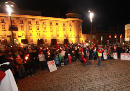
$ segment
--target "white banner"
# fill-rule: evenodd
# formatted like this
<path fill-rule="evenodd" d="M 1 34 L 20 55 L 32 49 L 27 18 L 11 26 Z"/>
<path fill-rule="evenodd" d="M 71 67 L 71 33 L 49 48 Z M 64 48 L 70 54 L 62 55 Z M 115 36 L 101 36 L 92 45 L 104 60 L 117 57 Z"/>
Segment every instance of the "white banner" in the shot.
<path fill-rule="evenodd" d="M 107 53 L 103 53 L 103 57 L 106 61 L 107 57 Z"/>
<path fill-rule="evenodd" d="M 53 60 L 51 61 L 49 61 L 47 62 L 49 70 L 50 70 L 50 72 L 56 71 L 57 69 L 56 64 L 55 66 L 55 61 Z"/>
<path fill-rule="evenodd" d="M 121 53 L 121 60 L 126 60 L 130 61 L 130 54 L 128 53 Z"/>

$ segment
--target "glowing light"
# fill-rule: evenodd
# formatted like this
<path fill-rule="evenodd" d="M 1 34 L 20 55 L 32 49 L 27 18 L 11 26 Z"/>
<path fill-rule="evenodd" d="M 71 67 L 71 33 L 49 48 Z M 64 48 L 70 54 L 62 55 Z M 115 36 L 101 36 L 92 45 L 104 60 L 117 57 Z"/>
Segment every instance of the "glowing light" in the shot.
<path fill-rule="evenodd" d="M 88 13 L 89 11 L 89 17 L 92 24 L 92 21 L 94 17 L 94 13 L 93 12 L 89 10 Z"/>
<path fill-rule="evenodd" d="M 6 9 L 8 13 L 8 14 L 10 17 L 13 11 L 12 6 L 13 5 L 6 5 Z"/>
<path fill-rule="evenodd" d="M 109 38 L 111 38 L 111 35 L 109 35 Z"/>
<path fill-rule="evenodd" d="M 27 57 L 26 55 L 25 60 L 28 60 L 28 56 Z"/>
<path fill-rule="evenodd" d="M 117 38 L 117 35 L 113 36 L 116 38 Z"/>
<path fill-rule="evenodd" d="M 120 38 L 122 38 L 122 34 L 121 33 Z"/>

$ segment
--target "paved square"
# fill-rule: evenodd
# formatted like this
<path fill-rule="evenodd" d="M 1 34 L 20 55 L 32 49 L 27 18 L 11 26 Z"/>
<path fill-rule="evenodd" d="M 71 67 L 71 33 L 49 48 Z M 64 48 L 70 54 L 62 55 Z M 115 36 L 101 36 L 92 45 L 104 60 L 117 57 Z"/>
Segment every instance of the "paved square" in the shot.
<path fill-rule="evenodd" d="M 103 61 L 101 66 L 100 67 L 96 66 L 96 63 L 95 63 L 91 65 L 82 66 L 82 64 L 78 61 L 74 62 L 63 67 L 59 67 L 57 71 L 53 72 L 49 72 L 48 70 L 38 71 L 32 76 L 25 77 L 24 79 L 19 80 L 17 84 L 19 89 L 19 91 L 130 91 L 130 61 L 111 60 L 107 61 Z"/>

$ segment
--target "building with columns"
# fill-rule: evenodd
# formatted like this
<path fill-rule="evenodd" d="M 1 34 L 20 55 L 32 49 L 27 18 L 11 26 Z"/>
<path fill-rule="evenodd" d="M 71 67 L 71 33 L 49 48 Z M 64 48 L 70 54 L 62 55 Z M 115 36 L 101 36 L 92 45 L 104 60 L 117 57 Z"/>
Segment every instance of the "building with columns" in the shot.
<path fill-rule="evenodd" d="M 125 27 L 125 41 L 130 41 L 130 24 L 126 24 Z"/>
<path fill-rule="evenodd" d="M 30 43 L 37 44 L 41 42 L 41 43 L 48 44 L 48 45 L 53 44 L 56 42 L 59 44 L 62 44 L 66 42 L 73 43 L 80 43 L 85 42 L 86 38 L 87 37 L 82 34 L 82 20 L 78 18 L 62 18 L 46 17 L 40 16 L 24 15 L 12 14 L 10 18 L 7 14 L 1 13 L 0 14 L 0 40 L 1 42 L 5 42 L 9 43 L 11 42 L 12 34 L 9 28 L 10 24 L 13 23 L 11 24 L 17 28 L 15 29 L 14 27 L 13 34 L 13 38 L 15 43 L 19 44 L 19 43 L 21 44 L 27 42 L 25 43 Z"/>

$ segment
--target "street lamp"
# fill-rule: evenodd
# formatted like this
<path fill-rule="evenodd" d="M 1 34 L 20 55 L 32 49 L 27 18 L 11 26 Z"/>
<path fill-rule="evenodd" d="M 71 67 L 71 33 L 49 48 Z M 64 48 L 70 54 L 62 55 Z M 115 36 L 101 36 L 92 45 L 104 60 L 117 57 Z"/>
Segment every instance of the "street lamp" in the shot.
<path fill-rule="evenodd" d="M 89 16 L 91 24 L 91 32 L 90 30 L 91 39 L 92 41 L 92 24 L 94 16 L 94 12 L 93 12 L 89 10 L 88 13 L 89 11 Z"/>
<path fill-rule="evenodd" d="M 8 14 L 10 20 L 10 24 L 9 29 L 10 30 L 12 34 L 11 39 L 12 39 L 12 43 L 14 46 L 14 40 L 13 27 L 12 23 L 11 16 L 13 12 L 13 9 L 15 5 L 15 3 L 11 1 L 8 1 L 4 3 L 4 6 Z"/>

